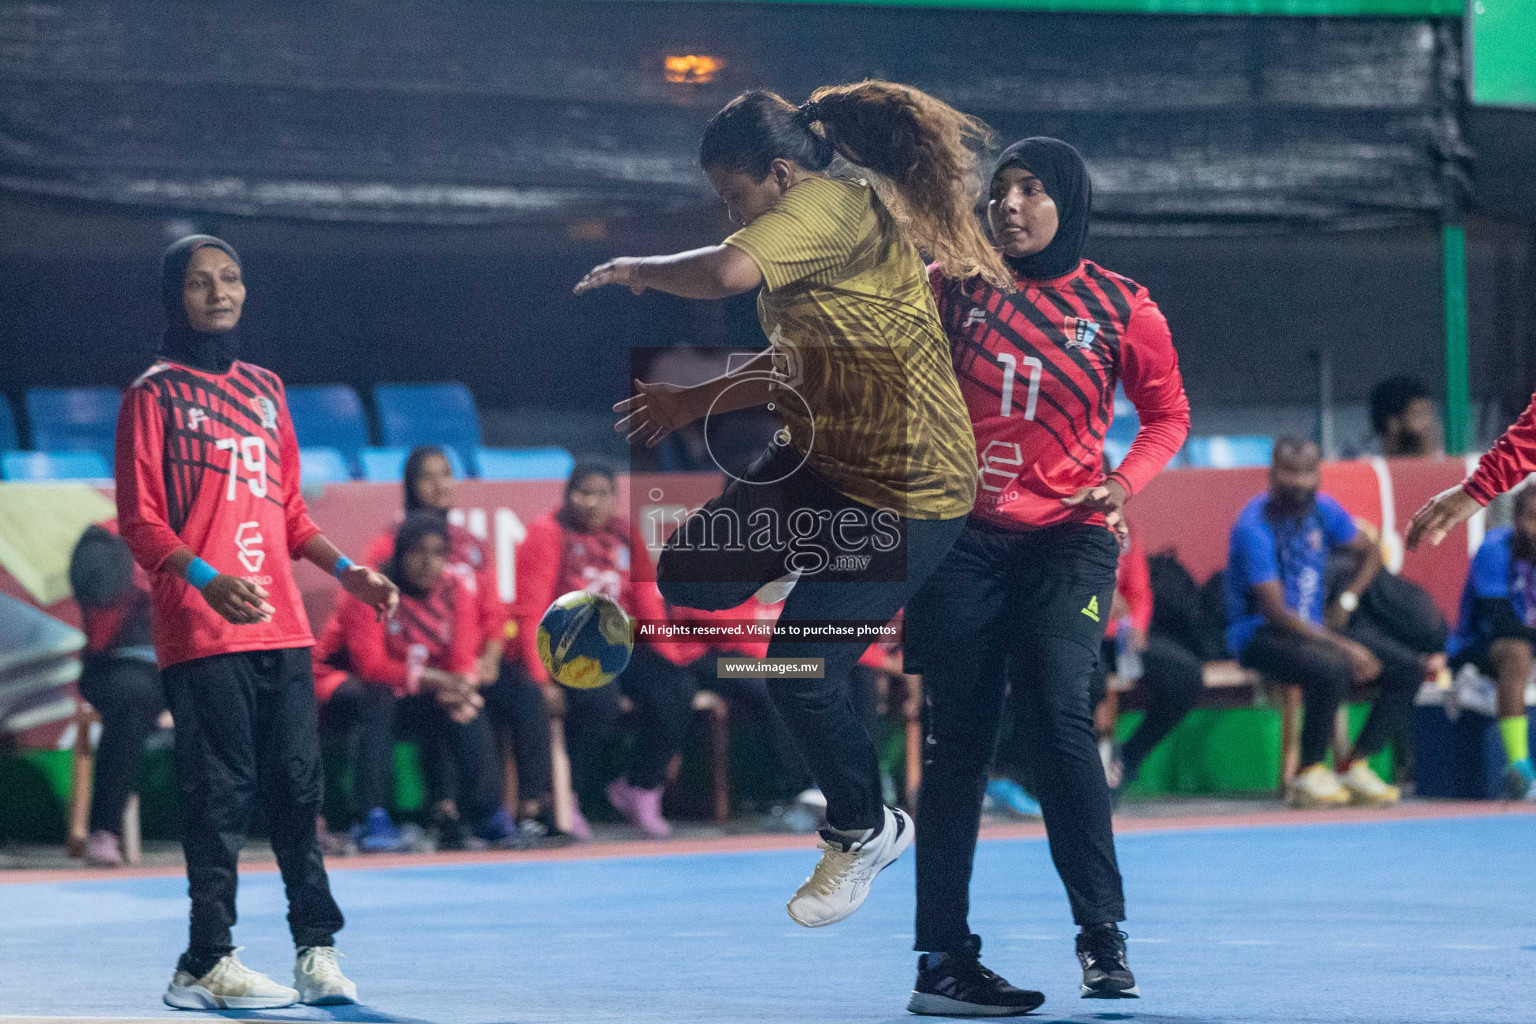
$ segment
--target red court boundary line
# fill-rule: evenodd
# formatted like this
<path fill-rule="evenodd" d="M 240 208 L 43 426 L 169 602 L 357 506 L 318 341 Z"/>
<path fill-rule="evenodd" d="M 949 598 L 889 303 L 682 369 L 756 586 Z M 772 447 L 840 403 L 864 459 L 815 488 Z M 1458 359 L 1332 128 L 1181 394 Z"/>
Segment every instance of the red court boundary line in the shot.
<path fill-rule="evenodd" d="M 687 840 L 613 842 L 536 851 L 493 851 L 359 856 L 327 859 L 326 868 L 330 872 L 402 867 L 437 867 L 499 863 L 528 863 L 812 849 L 814 841 L 810 835 L 760 834 Z M 1536 803 L 1461 801 L 1415 802 L 1388 808 L 1355 808 L 1309 811 L 1285 809 L 1240 813 L 1116 819 L 1116 834 L 1157 833 L 1245 828 L 1332 825 L 1513 816 L 1536 816 Z M 0 886 L 35 883 L 111 881 L 126 878 L 182 877 L 182 864 L 108 870 L 85 867 L 49 870 L 20 868 L 0 870 Z M 982 840 L 1044 838 L 1045 830 L 1038 822 L 989 826 L 981 830 Z M 246 874 L 276 873 L 276 861 L 241 862 L 240 871 Z"/>

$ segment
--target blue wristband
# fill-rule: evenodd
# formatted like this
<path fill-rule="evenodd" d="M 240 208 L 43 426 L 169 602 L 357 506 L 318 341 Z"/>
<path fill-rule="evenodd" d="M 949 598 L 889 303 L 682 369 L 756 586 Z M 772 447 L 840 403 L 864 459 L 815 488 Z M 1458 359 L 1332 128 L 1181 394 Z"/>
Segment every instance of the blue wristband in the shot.
<path fill-rule="evenodd" d="M 355 563 L 347 556 L 341 555 L 336 564 L 333 570 L 333 574 L 339 581 L 344 572 L 354 566 Z"/>
<path fill-rule="evenodd" d="M 220 573 L 206 561 L 199 557 L 192 560 L 188 565 L 184 573 L 184 579 L 201 592 Z"/>

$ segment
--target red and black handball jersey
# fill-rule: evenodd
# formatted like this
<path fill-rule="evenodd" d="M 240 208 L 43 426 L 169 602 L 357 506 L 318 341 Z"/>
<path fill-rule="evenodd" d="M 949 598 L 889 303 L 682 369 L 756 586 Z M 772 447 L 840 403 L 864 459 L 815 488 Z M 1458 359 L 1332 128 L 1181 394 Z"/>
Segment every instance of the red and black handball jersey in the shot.
<path fill-rule="evenodd" d="M 1103 451 L 1118 381 L 1140 413 L 1141 429 L 1114 476 L 1133 496 L 1174 456 L 1189 433 L 1189 407 L 1167 323 L 1144 287 L 1084 260 L 1072 274 L 1048 281 L 1019 280 L 1019 291 L 1006 294 L 977 277 L 960 283 L 932 268 L 930 278 L 951 348 L 952 361 L 972 420 L 978 451 L 979 483 L 974 516 L 1008 529 L 1038 528 L 1068 521 L 1104 522 L 1103 517 L 1060 502 L 1078 490 L 1104 482 Z"/>
<path fill-rule="evenodd" d="M 1515 487 L 1529 475 L 1536 472 L 1536 394 L 1523 413 L 1482 457 L 1475 470 L 1463 484 L 1464 490 L 1484 506 L 1495 497 Z"/>
<path fill-rule="evenodd" d="M 458 574 L 448 571 L 431 591 L 418 598 L 402 591 L 396 614 L 381 623 L 374 609 L 345 593 L 313 651 L 316 690 L 320 700 L 327 700 L 350 673 L 366 683 L 387 686 L 400 697 L 418 692 L 421 668 L 428 667 L 460 675 L 475 676 L 480 634 L 477 620 L 479 611 L 475 593 Z"/>
<path fill-rule="evenodd" d="M 242 651 L 304 647 L 314 642 L 292 571 L 292 560 L 304 544 L 320 532 L 307 513 L 301 493 L 298 447 L 279 378 L 266 369 L 236 361 L 227 373 L 217 374 L 162 360 L 140 377 L 125 394 L 117 427 L 115 478 L 119 529 L 138 563 L 153 575 L 155 646 L 160 667 L 204 657 Z M 179 577 L 160 570 L 167 557 L 184 544 L 218 570 L 260 584 L 276 612 L 269 623 L 234 625 L 213 611 L 196 589 Z"/>
<path fill-rule="evenodd" d="M 510 612 L 499 596 L 495 568 L 482 542 L 463 527 L 450 523 L 448 527 L 449 546 L 448 569 L 458 575 L 476 597 L 480 634 L 478 651 L 488 642 L 506 640 Z M 362 562 L 380 571 L 392 556 L 399 523 L 374 538 L 364 550 Z"/>

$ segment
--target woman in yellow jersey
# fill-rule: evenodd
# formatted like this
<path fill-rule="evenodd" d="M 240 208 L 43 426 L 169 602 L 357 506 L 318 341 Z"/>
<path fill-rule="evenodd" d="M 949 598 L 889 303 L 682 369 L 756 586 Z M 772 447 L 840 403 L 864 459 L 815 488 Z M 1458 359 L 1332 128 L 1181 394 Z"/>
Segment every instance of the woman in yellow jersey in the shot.
<path fill-rule="evenodd" d="M 717 414 L 762 404 L 779 413 L 785 424 L 763 456 L 674 532 L 657 565 L 661 593 L 674 605 L 710 610 L 731 609 L 774 582 L 791 585 L 780 626 L 890 620 L 949 550 L 975 500 L 975 444 L 919 249 L 925 250 L 959 280 L 979 274 L 1004 286 L 1012 279 L 973 215 L 975 144 L 988 134 L 984 125 L 916 89 L 884 81 L 821 88 L 800 108 L 767 91 L 739 95 L 710 121 L 701 144 L 700 166 L 741 229 L 721 244 L 675 255 L 612 260 L 594 269 L 575 287 L 578 293 L 609 284 L 713 300 L 759 288 L 758 312 L 771 346 L 748 364 L 702 385 L 637 384 L 639 394 L 615 406 L 630 437 L 652 445 L 672 429 Z M 835 923 L 859 908 L 875 876 L 913 841 L 908 816 L 883 806 L 875 747 L 848 699 L 846 677 L 870 638 L 822 634 L 811 640 L 773 639 L 767 655 L 815 664 L 809 679 L 770 675 L 772 696 L 828 803 L 821 862 L 788 904 L 791 918 L 808 928 Z M 827 174 L 837 155 L 888 188 Z"/>

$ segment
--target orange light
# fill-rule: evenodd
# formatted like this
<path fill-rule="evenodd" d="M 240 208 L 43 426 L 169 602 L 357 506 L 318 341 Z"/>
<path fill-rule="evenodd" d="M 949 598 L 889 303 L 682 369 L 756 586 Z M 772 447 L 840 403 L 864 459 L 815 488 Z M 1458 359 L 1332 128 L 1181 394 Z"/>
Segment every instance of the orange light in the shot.
<path fill-rule="evenodd" d="M 671 83 L 700 84 L 711 82 L 719 70 L 724 66 L 724 62 L 709 56 L 691 54 L 683 56 L 666 56 L 664 63 L 664 72 L 666 80 Z"/>

